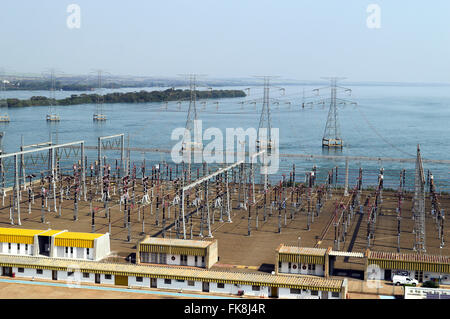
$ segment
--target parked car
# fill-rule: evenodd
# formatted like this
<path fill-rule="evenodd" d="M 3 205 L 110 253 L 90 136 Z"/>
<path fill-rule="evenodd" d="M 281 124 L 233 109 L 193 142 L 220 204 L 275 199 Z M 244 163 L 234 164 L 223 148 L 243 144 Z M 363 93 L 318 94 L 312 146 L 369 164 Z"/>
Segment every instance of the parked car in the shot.
<path fill-rule="evenodd" d="M 398 286 L 401 285 L 409 285 L 416 286 L 418 285 L 418 281 L 415 279 L 408 276 L 396 275 L 394 275 L 392 280 L 394 284 Z"/>

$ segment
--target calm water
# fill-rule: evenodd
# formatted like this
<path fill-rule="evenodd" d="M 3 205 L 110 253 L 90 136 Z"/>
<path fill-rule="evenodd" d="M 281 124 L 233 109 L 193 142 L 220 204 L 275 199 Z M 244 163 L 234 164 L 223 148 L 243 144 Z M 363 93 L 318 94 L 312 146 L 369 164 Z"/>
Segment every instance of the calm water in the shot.
<path fill-rule="evenodd" d="M 448 159 L 450 144 L 447 138 L 450 134 L 450 88 L 442 86 L 349 86 L 353 91 L 352 96 L 342 94 L 340 97 L 357 102 L 358 106 L 350 105 L 338 108 L 342 137 L 346 146 L 340 154 L 344 155 L 406 158 L 415 156 L 416 146 L 420 144 L 423 157 L 429 159 Z M 176 101 L 168 104 L 168 111 L 162 110 L 164 103 L 124 104 L 104 104 L 104 112 L 108 117 L 108 122 L 99 124 L 92 121 L 92 116 L 96 109 L 95 105 L 60 106 L 56 108 L 62 120 L 58 123 L 49 124 L 44 120 L 49 107 L 16 108 L 7 110 L 12 121 L 8 124 L 0 124 L 0 130 L 5 132 L 4 151 L 13 152 L 18 150 L 22 136 L 26 144 L 48 141 L 50 133 L 59 143 L 85 139 L 86 145 L 96 145 L 97 137 L 121 133 L 130 134 L 130 146 L 169 149 L 177 142 L 170 139 L 172 130 L 178 127 L 184 127 L 188 102 L 183 103 L 179 112 Z M 271 90 L 271 97 L 279 100 L 279 106 L 272 104 L 272 126 L 280 128 L 280 153 L 322 154 L 321 141 L 329 107 L 317 106 L 301 109 L 304 88 L 307 94 L 313 88 L 306 86 L 288 86 L 284 95 L 276 89 Z M 216 104 L 212 101 L 207 101 L 206 110 L 202 112 L 202 104 L 198 103 L 199 119 L 203 119 L 203 129 L 215 126 L 224 132 L 227 127 L 258 128 L 260 104 L 245 104 L 243 109 L 239 102 L 262 98 L 261 88 L 251 89 L 249 96 L 244 99 L 219 99 L 219 115 L 216 111 Z M 354 162 L 350 164 L 351 171 L 355 171 L 361 164 L 364 168 L 375 170 L 383 165 L 392 178 L 393 185 L 397 182 L 398 170 L 402 168 L 413 169 L 413 165 L 401 163 Z M 299 171 L 309 169 L 315 164 L 324 171 L 336 165 L 343 167 L 342 163 L 316 160 L 315 162 L 298 160 Z M 448 167 L 435 164 L 424 167 L 433 171 L 443 189 L 446 188 L 449 171 Z M 47 91 L 7 91 L 7 97 L 28 98 L 34 95 L 49 96 Z M 81 92 L 56 92 L 56 97 L 60 98 Z M 292 159 L 287 162 L 283 158 L 282 166 L 285 171 L 291 165 Z M 144 154 L 133 154 L 134 159 L 139 160 Z M 330 93 L 324 90 L 320 97 L 326 98 Z M 135 91 L 138 89 L 121 89 L 116 91 Z M 102 90 L 106 93 L 112 90 Z"/>

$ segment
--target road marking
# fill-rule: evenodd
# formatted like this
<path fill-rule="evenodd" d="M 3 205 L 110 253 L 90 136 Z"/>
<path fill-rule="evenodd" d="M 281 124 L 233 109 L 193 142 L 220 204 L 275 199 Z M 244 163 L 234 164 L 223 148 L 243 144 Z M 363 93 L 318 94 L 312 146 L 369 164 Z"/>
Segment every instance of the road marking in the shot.
<path fill-rule="evenodd" d="M 227 297 L 206 295 L 194 294 L 176 293 L 160 291 L 139 290 L 135 289 L 119 288 L 110 287 L 92 286 L 84 286 L 86 285 L 78 286 L 73 286 L 73 282 L 71 288 L 66 284 L 59 283 L 43 282 L 32 281 L 18 280 L 0 279 L 0 282 L 11 283 L 16 283 L 34 285 L 38 285 L 58 287 L 69 288 L 87 289 L 96 290 L 101 290 L 121 292 L 128 292 L 144 294 L 164 295 L 169 296 L 180 296 L 190 298 L 195 298 L 218 299 L 236 299 L 233 297 Z"/>

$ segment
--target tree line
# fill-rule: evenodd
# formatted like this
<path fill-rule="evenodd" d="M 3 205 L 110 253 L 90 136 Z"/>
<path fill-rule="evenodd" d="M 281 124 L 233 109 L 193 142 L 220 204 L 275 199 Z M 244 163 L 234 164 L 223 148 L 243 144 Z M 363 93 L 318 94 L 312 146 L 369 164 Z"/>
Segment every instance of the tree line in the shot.
<path fill-rule="evenodd" d="M 23 99 L 11 98 L 5 99 L 8 107 L 44 106 L 49 105 L 76 105 L 83 104 L 106 103 L 136 103 L 157 102 L 174 101 L 189 100 L 191 94 L 190 90 L 175 89 L 171 88 L 163 91 L 157 91 L 121 92 L 108 93 L 104 95 L 94 94 L 84 94 L 76 95 L 74 94 L 69 97 L 62 99 L 53 99 L 42 96 L 34 96 L 29 99 Z M 195 91 L 196 99 L 211 99 L 224 98 L 245 97 L 246 95 L 244 91 L 240 90 L 209 90 L 207 91 Z"/>

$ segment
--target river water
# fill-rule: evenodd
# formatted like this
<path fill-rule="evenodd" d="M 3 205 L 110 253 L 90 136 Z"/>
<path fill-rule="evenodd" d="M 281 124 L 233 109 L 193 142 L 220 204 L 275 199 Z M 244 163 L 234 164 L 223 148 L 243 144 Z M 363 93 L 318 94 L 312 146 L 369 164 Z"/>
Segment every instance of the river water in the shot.
<path fill-rule="evenodd" d="M 419 143 L 423 159 L 448 159 L 450 148 L 447 138 L 450 134 L 450 90 L 448 86 L 393 86 L 351 85 L 352 95 L 341 93 L 339 98 L 355 101 L 357 105 L 340 105 L 338 109 L 340 127 L 345 146 L 342 151 L 332 152 L 339 155 L 404 158 L 414 158 Z M 166 111 L 164 103 L 118 104 L 105 104 L 102 109 L 109 119 L 104 123 L 94 123 L 91 118 L 97 107 L 93 104 L 55 107 L 62 120 L 58 123 L 46 123 L 47 106 L 7 109 L 11 122 L 7 124 L 0 124 L 0 131 L 4 131 L 3 148 L 6 153 L 18 151 L 22 137 L 26 144 L 48 141 L 51 133 L 53 140 L 59 143 L 82 140 L 88 145 L 96 145 L 97 137 L 121 133 L 130 134 L 130 147 L 171 149 L 176 142 L 171 140 L 172 129 L 185 126 L 188 102 L 182 102 L 180 111 L 177 102 L 170 102 Z M 328 104 L 301 107 L 303 101 L 314 101 L 329 97 L 330 90 L 321 91 L 319 97 L 311 96 L 312 86 L 285 86 L 285 92 L 274 87 L 270 90 L 272 117 L 272 127 L 279 128 L 279 152 L 289 154 L 330 154 L 320 146 L 328 113 Z M 203 129 L 216 126 L 225 133 L 226 128 L 258 128 L 263 88 L 250 88 L 250 94 L 245 98 L 206 100 L 205 111 L 200 100 L 197 104 L 198 116 L 203 122 Z M 405 168 L 412 173 L 415 164 L 392 162 L 350 162 L 350 185 L 359 166 L 374 172 L 383 166 L 391 179 L 391 187 L 395 187 L 400 169 Z M 324 173 L 334 166 L 345 167 L 342 161 L 296 159 L 299 174 L 315 165 Z M 450 191 L 449 168 L 442 164 L 426 164 L 424 169 L 432 171 L 441 189 Z M 50 96 L 48 91 L 6 91 L 7 97 L 26 98 L 37 95 Z M 293 160 L 281 158 L 281 167 L 287 174 Z M 91 92 L 66 92 L 55 92 L 56 98 Z M 103 94 L 113 91 L 138 91 L 134 89 L 101 90 Z M 136 161 L 148 154 L 132 154 Z M 153 154 L 152 158 L 159 157 L 163 160 L 163 155 Z M 413 174 L 407 178 L 413 184 Z M 228 87 L 232 89 L 246 89 L 243 87 Z M 142 88 L 147 91 L 156 88 Z M 249 102 L 256 101 L 256 105 Z M 248 102 L 242 105 L 241 101 Z"/>

